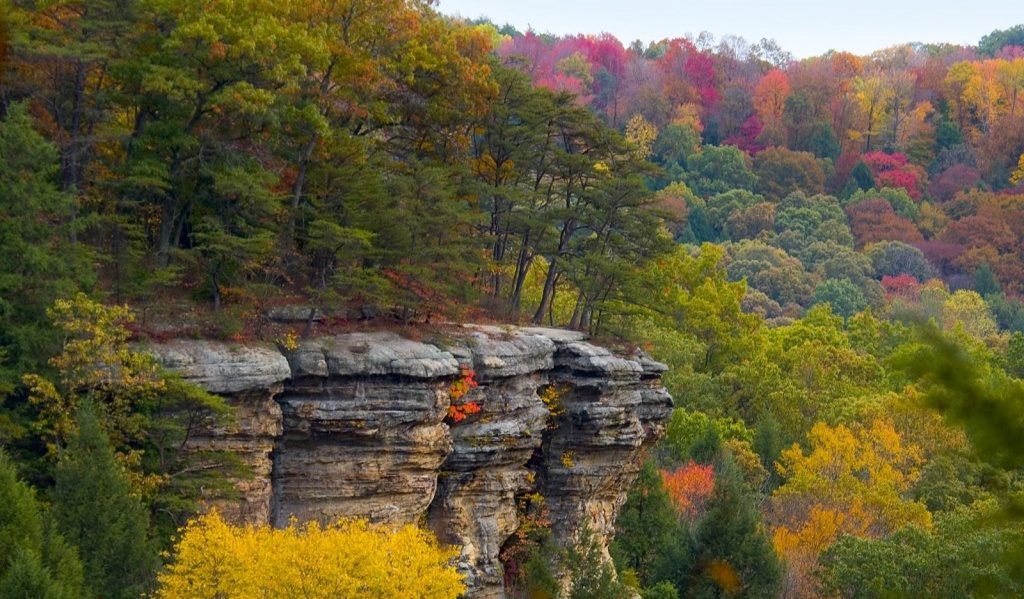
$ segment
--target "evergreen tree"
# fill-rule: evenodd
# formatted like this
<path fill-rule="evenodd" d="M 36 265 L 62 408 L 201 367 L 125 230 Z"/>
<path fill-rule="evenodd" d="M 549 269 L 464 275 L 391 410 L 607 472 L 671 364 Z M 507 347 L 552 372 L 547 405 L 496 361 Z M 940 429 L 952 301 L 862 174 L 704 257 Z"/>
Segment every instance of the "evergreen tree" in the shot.
<path fill-rule="evenodd" d="M 874 177 L 869 167 L 862 161 L 858 161 L 854 167 L 841 194 L 846 199 L 858 191 L 865 191 L 874 189 L 875 185 Z"/>
<path fill-rule="evenodd" d="M 664 488 L 661 478 L 653 462 L 647 461 L 643 465 L 637 481 L 630 491 L 616 522 L 616 536 L 610 547 L 611 554 L 620 571 L 632 569 L 643 586 L 651 585 L 654 565 L 667 546 L 679 533 L 678 519 L 673 509 L 667 492 Z"/>
<path fill-rule="evenodd" d="M 147 539 L 148 515 L 142 503 L 131 495 L 131 484 L 117 462 L 108 438 L 102 429 L 91 404 L 86 403 L 80 408 L 77 418 L 77 432 L 63 452 L 55 472 L 54 505 L 55 521 L 65 537 L 79 548 L 89 584 L 97 596 L 111 599 L 137 597 L 148 588 L 157 566 L 157 554 L 154 543 Z"/>
<path fill-rule="evenodd" d="M 70 196 L 59 191 L 57 184 L 58 156 L 56 148 L 34 129 L 25 103 L 9 106 L 5 119 L 0 120 L 0 263 L 0 394 L 9 393 L 18 383 L 23 372 L 40 368 L 59 347 L 59 336 L 45 317 L 45 311 L 56 298 L 72 293 L 87 278 L 81 258 L 81 247 L 71 243 L 74 202 Z"/>
<path fill-rule="evenodd" d="M 601 549 L 589 527 L 585 526 L 580 530 L 578 542 L 568 550 L 565 557 L 566 569 L 569 576 L 569 591 L 566 599 L 625 599 L 631 595 L 628 589 L 616 579 L 615 570 L 603 559 Z"/>
<path fill-rule="evenodd" d="M 42 510 L 31 489 L 17 478 L 14 468 L 4 453 L 0 450 L 0 597 L 16 599 L 74 599 L 86 596 L 81 563 L 75 553 L 43 518 Z"/>
<path fill-rule="evenodd" d="M 984 297 L 987 297 L 1001 292 L 1001 287 L 999 281 L 991 267 L 988 263 L 983 263 L 975 270 L 974 277 L 974 287 L 977 292 Z"/>
<path fill-rule="evenodd" d="M 775 597 L 779 589 L 781 567 L 766 534 L 754 504 L 746 493 L 741 473 L 729 453 L 723 451 L 716 465 L 716 485 L 706 513 L 693 529 L 694 549 L 694 563 L 698 566 L 697 575 L 692 577 L 687 594 L 694 597 L 719 597 L 741 594 L 745 597 Z"/>
<path fill-rule="evenodd" d="M 659 565 L 657 578 L 672 581 L 684 597 L 713 598 L 733 596 L 774 598 L 778 592 L 781 578 L 781 567 L 766 534 L 755 506 L 746 492 L 741 474 L 729 453 L 723 450 L 716 461 L 716 480 L 714 492 L 707 505 L 704 513 L 663 557 Z"/>

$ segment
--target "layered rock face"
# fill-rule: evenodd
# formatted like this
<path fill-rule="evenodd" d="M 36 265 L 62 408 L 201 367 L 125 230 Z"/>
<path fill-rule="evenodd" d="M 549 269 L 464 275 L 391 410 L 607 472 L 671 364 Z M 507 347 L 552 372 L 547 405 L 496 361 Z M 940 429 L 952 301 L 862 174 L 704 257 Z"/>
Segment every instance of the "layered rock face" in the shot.
<path fill-rule="evenodd" d="M 466 574 L 470 598 L 504 598 L 499 550 L 520 524 L 516 498 L 532 492 L 544 495 L 555 538 L 569 543 L 585 524 L 602 544 L 613 534 L 613 521 L 638 471 L 640 453 L 660 435 L 672 401 L 659 382 L 665 367 L 641 355 L 624 357 L 587 342 L 583 335 L 559 330 L 468 326 L 428 342 L 414 341 L 389 333 L 354 333 L 304 340 L 292 351 L 263 346 L 180 340 L 148 347 L 167 367 L 212 392 L 225 395 L 239 409 L 236 425 L 208 431 L 192 442 L 197 449 L 229 449 L 238 453 L 252 469 L 253 478 L 238 481 L 239 498 L 214 502 L 221 511 L 237 521 L 283 526 L 293 519 L 328 522 L 341 517 L 362 517 L 388 524 L 423 522 L 444 542 L 462 547 L 458 568 Z M 477 386 L 454 400 L 457 406 L 471 402 L 481 409 L 458 422 L 448 416 L 453 382 L 464 379 L 471 369 Z"/>

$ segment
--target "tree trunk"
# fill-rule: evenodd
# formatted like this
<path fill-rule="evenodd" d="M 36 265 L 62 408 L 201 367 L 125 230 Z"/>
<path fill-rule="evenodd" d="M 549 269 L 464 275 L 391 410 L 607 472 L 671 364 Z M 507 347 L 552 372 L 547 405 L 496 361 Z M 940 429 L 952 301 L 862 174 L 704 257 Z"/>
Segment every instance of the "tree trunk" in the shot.
<path fill-rule="evenodd" d="M 553 256 L 549 265 L 542 294 L 541 302 L 532 320 L 533 324 L 538 325 L 542 324 L 545 314 L 549 312 L 555 285 L 557 260 L 557 256 Z"/>
<path fill-rule="evenodd" d="M 291 210 L 288 227 L 288 238 L 291 243 L 295 244 L 296 240 L 295 235 L 298 217 L 298 211 L 304 187 L 304 183 L 307 173 L 312 153 L 318 140 L 318 136 L 314 133 L 303 148 L 301 155 L 298 173 L 293 187 L 292 194 Z"/>
<path fill-rule="evenodd" d="M 166 198 L 163 202 L 156 258 L 156 262 L 158 267 L 162 268 L 167 266 L 169 262 L 169 251 L 172 237 L 175 227 L 176 212 L 173 198 Z"/>
<path fill-rule="evenodd" d="M 512 314 L 518 314 L 521 306 L 521 301 L 522 289 L 532 261 L 529 248 L 530 236 L 529 229 L 522 236 L 519 254 L 517 258 L 515 271 L 513 277 L 513 287 L 509 305 Z"/>
<path fill-rule="evenodd" d="M 210 273 L 210 278 L 213 298 L 213 306 L 215 310 L 219 310 L 221 303 L 221 297 L 216 269 Z"/>
<path fill-rule="evenodd" d="M 581 320 L 583 316 L 586 300 L 583 291 L 579 291 L 572 315 L 566 328 L 575 329 L 579 325 L 581 325 Z"/>

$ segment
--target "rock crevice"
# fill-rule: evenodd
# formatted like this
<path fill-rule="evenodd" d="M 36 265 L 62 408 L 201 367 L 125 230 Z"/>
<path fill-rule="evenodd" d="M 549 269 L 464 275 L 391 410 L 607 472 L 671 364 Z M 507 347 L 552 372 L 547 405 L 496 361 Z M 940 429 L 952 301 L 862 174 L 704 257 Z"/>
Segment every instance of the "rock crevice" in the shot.
<path fill-rule="evenodd" d="M 361 517 L 388 524 L 425 523 L 444 542 L 462 547 L 459 567 L 466 575 L 471 597 L 488 599 L 504 597 L 499 550 L 520 524 L 516 498 L 530 492 L 544 495 L 555 538 L 568 542 L 586 524 L 602 544 L 613 534 L 613 522 L 638 471 L 643 449 L 659 437 L 672 404 L 659 379 L 665 367 L 642 354 L 625 356 L 588 342 L 583 334 L 553 329 L 468 326 L 435 342 L 414 341 L 391 333 L 353 333 L 302 340 L 294 350 L 280 350 L 272 346 L 182 340 L 146 346 L 168 368 L 209 391 L 223 395 L 238 408 L 234 425 L 206 432 L 192 441 L 197 449 L 232 449 L 251 467 L 252 477 L 237 482 L 238 497 L 210 501 L 234 521 L 282 526 L 292 520 L 329 522 L 341 517 Z M 472 369 L 477 385 L 456 402 L 477 404 L 481 410 L 458 422 L 448 417 L 452 383 Z"/>

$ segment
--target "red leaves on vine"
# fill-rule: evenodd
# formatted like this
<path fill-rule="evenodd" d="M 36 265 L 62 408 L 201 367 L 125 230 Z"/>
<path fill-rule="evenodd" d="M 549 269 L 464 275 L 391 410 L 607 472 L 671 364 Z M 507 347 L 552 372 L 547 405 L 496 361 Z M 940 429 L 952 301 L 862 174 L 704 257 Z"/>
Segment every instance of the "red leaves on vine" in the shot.
<path fill-rule="evenodd" d="M 449 393 L 451 400 L 451 404 L 448 408 L 447 413 L 447 419 L 452 423 L 459 423 L 463 421 L 470 415 L 481 412 L 481 406 L 475 402 L 469 402 L 458 404 L 456 402 L 478 386 L 475 376 L 475 371 L 464 367 L 460 378 L 452 382 L 449 387 Z"/>

